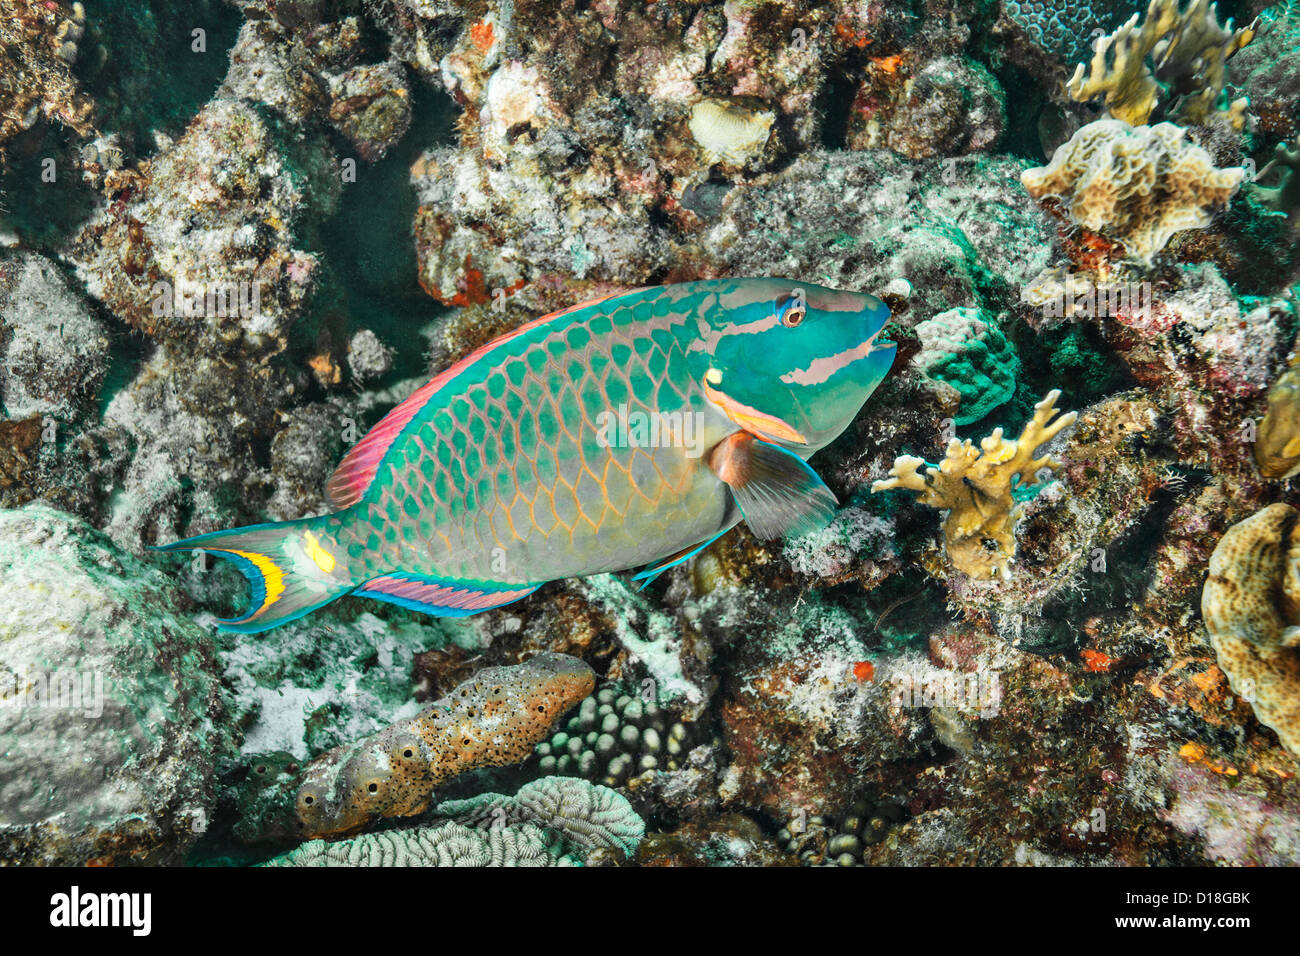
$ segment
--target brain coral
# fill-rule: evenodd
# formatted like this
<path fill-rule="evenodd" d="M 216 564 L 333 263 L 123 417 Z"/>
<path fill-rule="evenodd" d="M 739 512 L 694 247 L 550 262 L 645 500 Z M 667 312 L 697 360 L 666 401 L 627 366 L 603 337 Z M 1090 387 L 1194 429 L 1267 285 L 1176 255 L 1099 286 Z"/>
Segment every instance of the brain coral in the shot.
<path fill-rule="evenodd" d="M 593 850 L 614 850 L 630 857 L 645 836 L 644 823 L 624 797 L 612 790 L 574 778 L 542 778 L 523 787 L 514 797 L 492 794 L 441 804 L 434 812 L 446 818 L 429 826 L 375 833 L 337 842 L 314 840 L 267 864 L 273 866 L 545 866 L 580 864 Z"/>
<path fill-rule="evenodd" d="M 1019 361 L 1010 343 L 1000 329 L 981 318 L 977 309 L 959 307 L 940 314 L 918 324 L 916 330 L 922 344 L 922 350 L 912 361 L 929 378 L 951 385 L 961 394 L 961 407 L 954 420 L 959 426 L 977 421 L 1011 398 L 1015 390 Z"/>
<path fill-rule="evenodd" d="M 1210 558 L 1208 578 L 1202 594 L 1202 613 L 1220 665 L 1234 692 L 1250 703 L 1258 720 L 1276 732 L 1283 746 L 1293 754 L 1300 755 L 1300 605 L 1300 513 L 1288 505 L 1276 503 L 1228 529 Z"/>
<path fill-rule="evenodd" d="M 1050 197 L 1062 200 L 1073 223 L 1123 243 L 1129 258 L 1148 267 L 1175 232 L 1209 225 L 1211 208 L 1225 205 L 1238 188 L 1245 171 L 1239 168 L 1217 169 L 1207 151 L 1184 140 L 1186 130 L 1169 123 L 1134 127 L 1118 120 L 1104 119 L 1083 126 L 1070 140 L 1058 148 L 1047 166 L 1025 170 L 1021 175 L 1023 185 L 1035 200 Z"/>
<path fill-rule="evenodd" d="M 645 826 L 628 801 L 618 791 L 577 778 L 563 777 L 546 777 L 523 786 L 514 797 L 491 793 L 464 800 L 443 802 L 436 812 L 459 823 L 484 827 L 520 824 L 535 824 L 557 835 L 568 848 L 588 852 L 602 848 L 616 850 L 629 855 L 635 851 L 645 833 Z"/>

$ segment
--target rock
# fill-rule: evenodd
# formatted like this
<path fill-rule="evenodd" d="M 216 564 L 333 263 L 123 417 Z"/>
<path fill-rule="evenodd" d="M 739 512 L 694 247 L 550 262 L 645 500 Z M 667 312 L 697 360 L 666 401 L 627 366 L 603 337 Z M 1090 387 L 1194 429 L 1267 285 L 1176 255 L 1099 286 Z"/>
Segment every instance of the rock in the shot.
<path fill-rule="evenodd" d="M 216 804 L 214 777 L 218 763 L 234 752 L 209 634 L 194 623 L 166 575 L 118 549 L 87 525 L 39 503 L 0 513 L 0 561 L 6 584 L 0 595 L 0 752 L 0 854 L 10 863 L 80 866 L 90 864 L 178 864 L 206 828 Z"/>

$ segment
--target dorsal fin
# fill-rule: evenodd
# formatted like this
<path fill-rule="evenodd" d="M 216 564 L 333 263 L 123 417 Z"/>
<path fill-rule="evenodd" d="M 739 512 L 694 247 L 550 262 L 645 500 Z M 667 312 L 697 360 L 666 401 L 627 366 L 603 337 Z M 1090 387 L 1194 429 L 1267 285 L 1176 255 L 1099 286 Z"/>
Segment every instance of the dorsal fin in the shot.
<path fill-rule="evenodd" d="M 385 455 L 403 429 L 428 401 L 450 381 L 490 351 L 543 324 L 570 313 L 626 295 L 644 291 L 644 287 L 588 300 L 535 319 L 477 349 L 434 377 L 393 409 L 350 449 L 328 481 L 326 487 L 327 500 L 335 510 L 341 510 L 359 502 L 368 490 Z"/>

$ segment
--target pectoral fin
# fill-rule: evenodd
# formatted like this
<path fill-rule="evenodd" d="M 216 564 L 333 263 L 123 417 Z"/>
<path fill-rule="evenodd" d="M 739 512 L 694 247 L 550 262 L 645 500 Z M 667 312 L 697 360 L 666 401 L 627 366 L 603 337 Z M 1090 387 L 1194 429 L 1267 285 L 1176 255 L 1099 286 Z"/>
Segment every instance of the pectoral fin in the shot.
<path fill-rule="evenodd" d="M 838 503 L 833 493 L 801 457 L 778 446 L 761 440 L 746 432 L 738 432 L 721 441 L 710 454 L 709 463 L 711 469 L 731 490 L 751 531 L 761 539 L 798 535 L 824 528 L 833 516 Z"/>

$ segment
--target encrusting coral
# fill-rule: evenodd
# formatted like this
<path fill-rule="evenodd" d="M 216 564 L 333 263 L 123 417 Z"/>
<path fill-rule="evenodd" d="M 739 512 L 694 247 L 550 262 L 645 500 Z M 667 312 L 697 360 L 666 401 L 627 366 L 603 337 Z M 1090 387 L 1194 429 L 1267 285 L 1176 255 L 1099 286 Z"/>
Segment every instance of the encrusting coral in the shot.
<path fill-rule="evenodd" d="M 82 3 L 40 2 L 33 0 L 18 0 L 4 5 L 4 16 L 0 20 L 0 161 L 5 160 L 5 142 L 24 131 L 29 130 L 41 119 L 53 120 L 84 136 L 92 134 L 93 104 L 79 88 L 71 69 L 78 56 L 77 42 L 85 33 L 86 17 Z"/>
<path fill-rule="evenodd" d="M 434 814 L 446 818 L 427 826 L 380 832 L 336 842 L 315 840 L 269 862 L 268 866 L 387 866 L 552 866 L 581 865 L 591 853 L 614 851 L 621 857 L 633 855 L 645 835 L 645 825 L 626 799 L 615 791 L 574 778 L 544 778 L 523 786 L 514 797 L 492 794 L 438 805 Z"/>
<path fill-rule="evenodd" d="M 1226 82 L 1225 61 L 1254 38 L 1258 21 L 1234 31 L 1230 19 L 1224 27 L 1218 24 L 1216 6 L 1207 0 L 1195 0 L 1181 10 L 1182 0 L 1152 0 L 1140 25 L 1137 13 L 1111 35 L 1098 41 L 1088 67 L 1080 63 L 1066 88 L 1073 99 L 1084 102 L 1102 96 L 1110 116 L 1135 126 L 1146 124 L 1156 109 L 1162 83 L 1181 98 L 1178 117 L 1196 125 L 1220 117 L 1228 118 L 1236 130 L 1243 127 L 1247 102 L 1243 97 L 1231 103 L 1226 111 L 1217 110 Z"/>
<path fill-rule="evenodd" d="M 1020 179 L 1033 199 L 1061 199 L 1073 223 L 1123 243 L 1128 257 L 1147 267 L 1177 231 L 1206 227 L 1211 221 L 1208 210 L 1225 205 L 1237 190 L 1245 173 L 1241 168 L 1216 169 L 1209 153 L 1185 139 L 1186 130 L 1169 123 L 1133 127 L 1119 120 L 1102 119 L 1082 127 L 1069 141 L 1058 148 L 1047 166 L 1024 170 Z"/>
<path fill-rule="evenodd" d="M 353 833 L 379 818 L 409 816 L 425 811 L 436 786 L 466 771 L 482 767 L 503 766 L 522 761 L 550 731 L 555 721 L 594 690 L 595 676 L 586 663 L 565 655 L 544 653 L 513 667 L 486 668 L 410 720 L 399 722 L 374 735 L 318 756 L 305 768 L 295 803 L 300 832 L 308 837 Z"/>
<path fill-rule="evenodd" d="M 1290 366 L 1281 374 L 1268 393 L 1268 410 L 1259 425 L 1254 450 L 1255 459 L 1261 474 L 1268 479 L 1287 479 L 1300 473 L 1300 366 Z"/>
<path fill-rule="evenodd" d="M 979 310 L 959 307 L 942 313 L 918 324 L 915 329 L 924 349 L 912 361 L 928 378 L 953 386 L 961 395 L 960 411 L 953 418 L 958 426 L 977 421 L 1011 398 L 1015 390 L 1019 361 L 1010 343 L 999 327 L 981 315 Z"/>
<path fill-rule="evenodd" d="M 1060 465 L 1049 454 L 1036 459 L 1037 449 L 1075 422 L 1078 413 L 1070 412 L 1052 420 L 1058 414 L 1055 405 L 1060 390 L 1053 390 L 1035 406 L 1035 414 L 1016 441 L 1004 440 L 1001 427 L 982 440 L 978 451 L 969 440 L 950 440 L 943 461 L 935 467 L 914 456 L 900 456 L 891 470 L 893 477 L 873 482 L 872 492 L 901 488 L 920 492 L 919 502 L 948 512 L 944 526 L 946 552 L 954 567 L 976 579 L 1006 578 L 1016 550 L 1015 530 L 1020 511 L 1013 494 L 1018 479 L 1032 478 L 1043 468 L 1060 469 Z M 926 465 L 924 475 L 916 470 Z"/>
<path fill-rule="evenodd" d="M 1300 757 L 1300 624 L 1300 512 L 1281 502 L 1270 506 L 1228 529 L 1210 558 L 1208 579 L 1202 594 L 1202 612 L 1218 661 L 1234 692 L 1250 703 L 1258 720 L 1276 732 L 1285 749 Z"/>

